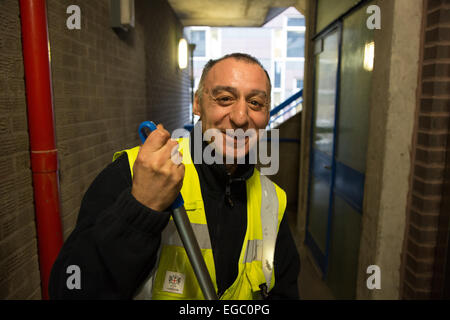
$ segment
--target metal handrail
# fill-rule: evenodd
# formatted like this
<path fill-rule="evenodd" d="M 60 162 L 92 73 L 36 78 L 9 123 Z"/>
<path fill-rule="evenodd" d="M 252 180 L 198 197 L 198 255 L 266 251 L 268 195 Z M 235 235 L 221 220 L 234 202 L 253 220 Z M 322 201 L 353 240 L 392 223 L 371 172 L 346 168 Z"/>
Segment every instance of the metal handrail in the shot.
<path fill-rule="evenodd" d="M 283 110 L 285 111 L 276 115 L 276 116 L 269 120 L 269 126 L 272 122 L 273 123 L 279 118 L 287 113 L 291 110 L 295 108 L 303 102 L 303 100 L 301 100 L 297 103 L 291 106 L 285 110 Z"/>
<path fill-rule="evenodd" d="M 279 118 L 287 113 L 291 110 L 296 107 L 303 102 L 302 95 L 303 97 L 303 89 L 301 89 L 301 90 L 290 97 L 283 102 L 279 105 L 271 110 L 270 113 L 270 119 L 268 125 L 268 129 L 270 128 L 271 124 L 272 124 Z M 299 100 L 297 103 L 293 104 L 295 101 Z"/>
<path fill-rule="evenodd" d="M 303 95 L 303 87 L 301 90 L 290 97 L 283 102 L 279 105 L 271 110 L 270 113 L 270 117 L 274 116 L 276 114 L 294 101 L 302 97 Z"/>

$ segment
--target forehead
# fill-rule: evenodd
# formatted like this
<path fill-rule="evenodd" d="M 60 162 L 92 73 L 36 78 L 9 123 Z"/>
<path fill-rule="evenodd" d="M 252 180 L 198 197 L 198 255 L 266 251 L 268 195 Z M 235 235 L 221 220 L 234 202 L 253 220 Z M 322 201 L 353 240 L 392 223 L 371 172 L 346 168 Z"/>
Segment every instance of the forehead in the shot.
<path fill-rule="evenodd" d="M 212 88 L 216 86 L 226 86 L 233 87 L 239 90 L 261 90 L 267 92 L 268 84 L 267 76 L 262 68 L 257 64 L 241 60 L 237 60 L 233 58 L 228 58 L 215 64 L 208 73 L 205 79 L 205 87 Z"/>

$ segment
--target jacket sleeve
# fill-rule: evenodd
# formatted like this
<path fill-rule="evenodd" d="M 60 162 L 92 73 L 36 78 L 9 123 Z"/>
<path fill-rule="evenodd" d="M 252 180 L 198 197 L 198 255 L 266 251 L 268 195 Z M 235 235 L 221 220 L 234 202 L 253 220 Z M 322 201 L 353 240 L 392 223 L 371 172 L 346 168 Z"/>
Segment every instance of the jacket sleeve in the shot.
<path fill-rule="evenodd" d="M 289 229 L 287 213 L 285 213 L 281 222 L 276 242 L 274 258 L 275 285 L 269 293 L 268 298 L 270 300 L 285 299 L 295 300 L 299 299 L 298 287 L 298 283 L 297 283 L 300 270 L 300 260 L 294 240 Z"/>
<path fill-rule="evenodd" d="M 132 299 L 136 291 L 146 278 L 156 263 L 157 255 L 161 239 L 161 233 L 170 219 L 170 212 L 156 212 L 139 203 L 131 194 L 131 176 L 127 155 L 124 154 L 104 169 L 96 178 L 84 195 L 75 228 L 64 244 L 52 268 L 49 285 L 49 294 L 51 299 Z M 78 288 L 71 284 L 74 280 L 75 273 L 68 267 L 73 265 L 79 267 L 80 284 Z"/>

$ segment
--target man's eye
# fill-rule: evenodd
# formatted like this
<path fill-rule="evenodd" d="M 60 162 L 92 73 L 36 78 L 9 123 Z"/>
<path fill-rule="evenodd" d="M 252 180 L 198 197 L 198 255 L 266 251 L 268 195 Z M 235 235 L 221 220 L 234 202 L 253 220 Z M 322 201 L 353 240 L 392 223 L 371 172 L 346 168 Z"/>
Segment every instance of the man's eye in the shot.
<path fill-rule="evenodd" d="M 265 105 L 264 104 L 256 100 L 250 100 L 249 102 L 252 107 L 255 108 L 261 108 Z"/>
<path fill-rule="evenodd" d="M 219 97 L 215 99 L 217 103 L 224 105 L 232 104 L 231 103 L 235 100 L 232 97 L 228 96 L 222 96 L 224 97 Z"/>

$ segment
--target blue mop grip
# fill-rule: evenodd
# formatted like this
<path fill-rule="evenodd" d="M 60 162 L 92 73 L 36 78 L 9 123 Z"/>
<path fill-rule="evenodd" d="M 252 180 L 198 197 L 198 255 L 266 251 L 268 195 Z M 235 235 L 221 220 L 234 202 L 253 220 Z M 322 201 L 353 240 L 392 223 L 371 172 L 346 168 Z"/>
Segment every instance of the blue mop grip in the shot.
<path fill-rule="evenodd" d="M 158 128 L 156 126 L 152 121 L 145 121 L 140 124 L 140 125 L 138 130 L 140 138 L 143 144 L 146 140 L 148 136 L 146 129 L 148 129 L 150 133 Z M 170 207 L 171 211 L 178 208 L 184 205 L 184 201 L 182 197 L 181 193 L 180 193 Z"/>

